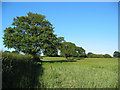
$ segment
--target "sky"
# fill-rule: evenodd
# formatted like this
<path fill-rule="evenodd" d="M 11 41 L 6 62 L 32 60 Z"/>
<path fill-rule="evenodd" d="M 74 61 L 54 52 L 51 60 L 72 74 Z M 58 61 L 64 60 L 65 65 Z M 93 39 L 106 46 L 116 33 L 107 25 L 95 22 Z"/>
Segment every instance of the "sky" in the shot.
<path fill-rule="evenodd" d="M 4 35 L 3 30 L 5 30 L 6 27 L 10 27 L 13 21 L 13 18 L 17 16 L 26 16 L 28 12 L 36 13 L 41 14 L 46 16 L 46 19 L 50 21 L 53 25 L 55 27 L 54 32 L 56 34 L 61 37 L 65 37 L 64 38 L 67 42 L 71 42 L 76 44 L 76 46 L 83 47 L 86 51 L 86 53 L 91 52 L 95 53 L 96 54 L 108 54 L 113 55 L 114 51 L 118 51 L 118 2 L 2 2 L 2 32 L 0 32 L 0 33 L 2 36 Z M 4 48 L 3 43 L 0 43 L 0 49 L 2 49 L 1 47 L 3 46 L 3 50 L 9 50 L 6 48 Z M 0 42 L 3 42 L 3 40 L 0 40 Z M 15 49 L 9 49 L 11 51 Z"/>

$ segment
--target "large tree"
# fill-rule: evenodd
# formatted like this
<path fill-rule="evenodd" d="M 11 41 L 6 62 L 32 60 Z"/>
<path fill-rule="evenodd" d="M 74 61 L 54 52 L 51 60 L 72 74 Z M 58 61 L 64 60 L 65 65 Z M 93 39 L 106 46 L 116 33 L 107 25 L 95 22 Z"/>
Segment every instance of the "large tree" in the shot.
<path fill-rule="evenodd" d="M 57 46 L 48 46 L 50 47 L 46 47 L 43 52 L 44 55 L 47 56 L 54 57 L 58 56 L 58 51 L 56 47 Z"/>
<path fill-rule="evenodd" d="M 36 14 L 38 13 L 32 13 L 30 12 L 26 15 L 28 16 L 23 16 L 14 18 L 13 21 L 12 26 L 5 29 L 4 32 L 5 33 L 3 39 L 4 39 L 3 43 L 4 42 L 5 47 L 12 48 L 13 48 L 17 51 L 19 51 L 33 55 L 34 58 L 36 58 L 37 54 L 38 54 L 44 49 L 47 47 L 51 46 L 55 46 L 57 42 L 57 40 L 56 36 L 53 32 L 54 27 L 53 26 L 48 20 L 46 20 L 44 15 Z"/>

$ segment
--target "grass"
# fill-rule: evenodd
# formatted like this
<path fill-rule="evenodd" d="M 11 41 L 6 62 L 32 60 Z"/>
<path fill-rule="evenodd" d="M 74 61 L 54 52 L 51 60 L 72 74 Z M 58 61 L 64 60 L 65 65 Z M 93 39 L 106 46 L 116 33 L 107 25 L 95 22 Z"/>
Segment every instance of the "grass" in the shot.
<path fill-rule="evenodd" d="M 3 60 L 2 61 L 2 84 L 3 88 L 118 88 L 118 59 L 116 58 L 87 58 L 79 60 L 73 61 L 75 60 L 66 60 L 65 58 L 61 57 L 44 57 L 42 60 L 42 65 L 40 61 L 38 64 L 34 64 L 30 61 L 32 61 L 32 58 L 28 55 L 22 55 L 7 53 L 3 53 L 2 56 Z"/>
<path fill-rule="evenodd" d="M 42 81 L 40 82 L 43 82 L 45 87 L 50 88 L 117 88 L 118 86 L 118 59 L 116 58 L 85 58 L 87 59 L 79 60 L 76 62 L 59 62 L 49 63 L 43 62 L 42 67 L 44 68 L 44 72 L 42 76 Z M 59 57 L 46 57 L 42 60 L 45 61 L 49 61 L 54 60 L 52 61 L 61 60 L 66 60 L 65 58 Z"/>

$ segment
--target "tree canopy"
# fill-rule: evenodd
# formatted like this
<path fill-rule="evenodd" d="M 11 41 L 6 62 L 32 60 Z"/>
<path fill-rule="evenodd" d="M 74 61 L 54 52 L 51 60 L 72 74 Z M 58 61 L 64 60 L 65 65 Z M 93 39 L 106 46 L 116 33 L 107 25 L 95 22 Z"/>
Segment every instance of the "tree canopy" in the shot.
<path fill-rule="evenodd" d="M 90 51 L 87 55 L 88 58 L 112 58 L 112 56 L 108 54 L 103 55 L 101 54 L 94 54 L 91 52 Z"/>
<path fill-rule="evenodd" d="M 47 21 L 45 16 L 40 14 L 34 13 L 29 12 L 28 14 L 27 12 L 27 16 L 22 16 L 20 17 L 16 16 L 13 20 L 12 26 L 11 27 L 7 27 L 4 31 L 4 35 L 3 40 L 4 38 L 3 44 L 8 48 L 13 48 L 16 50 L 12 52 L 15 53 L 19 53 L 19 51 L 20 51 L 26 54 L 31 54 L 34 58 L 40 55 L 40 54 L 42 51 L 44 55 L 49 56 L 58 56 L 58 50 L 60 50 L 61 56 L 64 56 L 65 58 L 72 57 L 80 57 L 101 58 L 105 57 L 106 58 L 110 58 L 111 56 L 109 54 L 101 55 L 91 53 L 91 52 L 86 55 L 85 50 L 81 47 L 77 47 L 74 43 L 70 42 L 66 42 L 64 39 L 64 37 L 57 37 L 56 33 L 55 35 L 54 32 L 54 28 L 55 28 L 48 20 Z M 116 51 L 115 51 L 113 56 L 116 57 L 120 57 L 120 52 Z"/>
<path fill-rule="evenodd" d="M 72 57 L 83 57 L 87 54 L 85 54 L 85 50 L 81 47 L 77 47 L 74 43 L 68 42 L 63 42 L 61 46 L 60 52 L 61 50 L 61 56 L 64 56 L 65 58 Z"/>
<path fill-rule="evenodd" d="M 44 15 L 36 14 L 38 13 L 33 13 L 29 12 L 28 14 L 27 12 L 27 16 L 23 16 L 14 18 L 13 21 L 12 25 L 14 26 L 10 27 L 9 27 L 4 30 L 4 34 L 5 32 L 3 39 L 4 39 L 3 43 L 4 42 L 5 47 L 12 48 L 13 48 L 17 51 L 19 51 L 30 54 L 34 56 L 38 54 L 40 54 L 41 50 L 45 49 L 47 47 L 55 46 L 57 42 L 57 38 L 55 34 L 53 32 L 54 27 L 53 26 L 48 20 L 46 20 Z"/>
<path fill-rule="evenodd" d="M 66 41 L 64 39 L 64 37 L 58 37 L 56 40 L 56 45 L 52 46 L 54 45 L 46 47 L 43 52 L 44 55 L 46 56 L 50 56 L 54 57 L 58 56 L 58 51 L 62 46 L 62 42 Z"/>
<path fill-rule="evenodd" d="M 113 54 L 113 57 L 117 58 L 120 57 L 120 52 L 119 51 L 115 51 Z"/>

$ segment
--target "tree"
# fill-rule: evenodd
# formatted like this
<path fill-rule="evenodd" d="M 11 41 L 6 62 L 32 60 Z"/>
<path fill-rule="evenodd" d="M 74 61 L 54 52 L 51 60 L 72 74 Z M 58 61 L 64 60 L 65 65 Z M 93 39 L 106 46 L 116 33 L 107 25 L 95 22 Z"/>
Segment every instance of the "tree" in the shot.
<path fill-rule="evenodd" d="M 112 56 L 108 54 L 106 54 L 105 53 L 104 58 L 112 58 Z"/>
<path fill-rule="evenodd" d="M 85 50 L 81 47 L 76 47 L 77 56 L 80 57 L 86 57 Z"/>
<path fill-rule="evenodd" d="M 19 54 L 19 52 L 17 51 L 12 51 L 12 53 Z"/>
<path fill-rule="evenodd" d="M 12 48 L 13 48 L 17 51 L 20 51 L 26 53 L 31 54 L 35 60 L 36 60 L 40 59 L 36 56 L 39 55 L 41 51 L 45 49 L 47 47 L 51 46 L 55 46 L 57 41 L 56 42 L 57 38 L 56 36 L 53 32 L 54 27 L 53 26 L 48 20 L 46 20 L 44 15 L 36 14 L 38 13 L 33 13 L 29 12 L 26 16 L 17 17 L 13 19 L 14 22 L 12 23 L 13 27 L 9 27 L 4 30 L 4 34 L 5 32 L 3 39 L 4 39 L 3 43 L 4 42 L 5 47 Z"/>
<path fill-rule="evenodd" d="M 94 54 L 91 52 L 90 51 L 87 55 L 88 58 L 111 58 L 113 57 L 108 54 L 102 55 L 104 54 Z"/>
<path fill-rule="evenodd" d="M 117 58 L 120 57 L 120 52 L 119 51 L 115 51 L 113 55 L 113 57 Z"/>
<path fill-rule="evenodd" d="M 88 58 L 91 58 L 93 54 L 92 52 L 89 52 L 87 55 Z"/>
<path fill-rule="evenodd" d="M 58 56 L 58 51 L 60 48 L 62 44 L 62 42 L 66 41 L 64 39 L 64 37 L 58 37 L 56 40 L 56 45 L 53 46 L 53 45 L 45 48 L 43 52 L 44 55 L 49 56 L 55 57 Z"/>
<path fill-rule="evenodd" d="M 3 51 L 9 53 L 11 52 L 9 51 Z"/>
<path fill-rule="evenodd" d="M 52 47 L 46 47 L 43 53 L 43 54 L 47 56 L 54 57 L 58 56 L 58 51 L 56 47 L 54 46 L 50 46 Z"/>
<path fill-rule="evenodd" d="M 76 47 L 74 43 L 68 42 L 63 42 L 61 48 L 60 47 L 61 55 L 62 56 L 64 56 L 66 58 L 73 56 L 76 54 Z"/>

